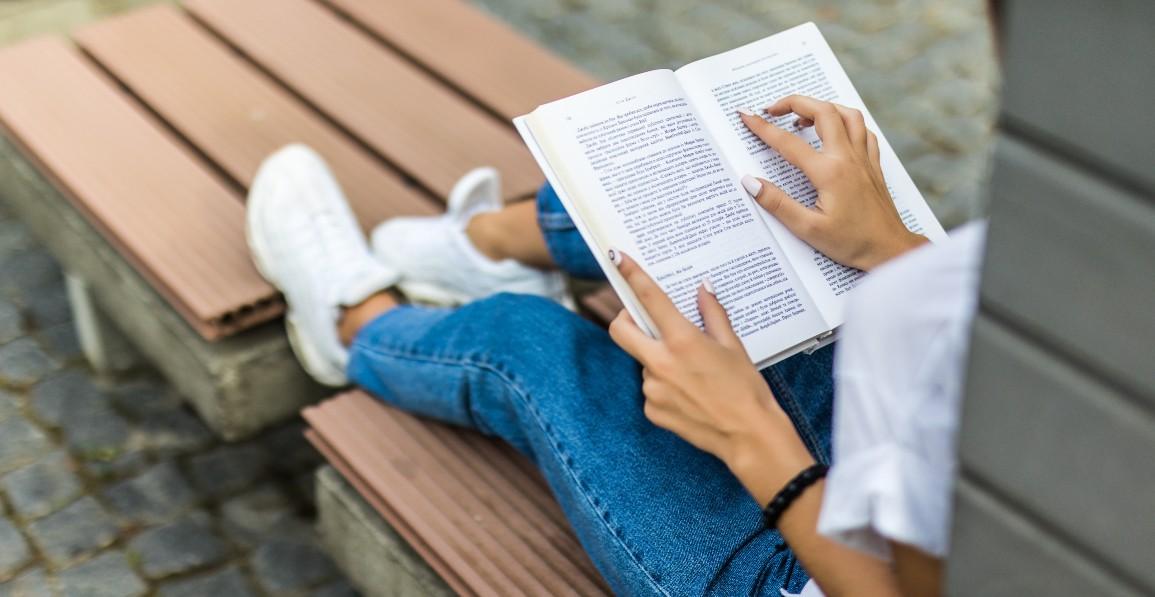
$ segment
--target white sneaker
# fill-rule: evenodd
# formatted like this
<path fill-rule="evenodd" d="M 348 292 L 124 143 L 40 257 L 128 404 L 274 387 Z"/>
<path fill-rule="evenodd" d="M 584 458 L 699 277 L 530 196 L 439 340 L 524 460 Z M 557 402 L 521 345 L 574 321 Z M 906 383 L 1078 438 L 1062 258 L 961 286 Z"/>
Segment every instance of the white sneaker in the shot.
<path fill-rule="evenodd" d="M 543 296 L 559 302 L 572 309 L 574 304 L 568 294 L 564 277 L 559 272 L 546 272 L 526 266 L 512 259 L 495 261 L 482 254 L 465 233 L 470 220 L 478 214 L 501 210 L 503 203 L 500 192 L 500 175 L 493 168 L 479 168 L 470 172 L 455 185 L 448 200 L 447 213 L 431 217 L 401 217 L 391 219 L 379 225 L 371 234 L 371 245 L 378 260 L 400 273 L 401 277 L 398 287 L 410 300 L 443 305 L 462 304 L 501 292 L 509 292 Z"/>
<path fill-rule="evenodd" d="M 266 279 L 283 293 L 288 306 L 286 326 L 291 345 L 303 367 L 318 382 L 331 386 L 345 386 L 348 352 L 339 339 L 338 323 L 342 307 L 354 306 L 376 293 L 395 285 L 398 279 L 398 273 L 375 260 L 337 182 L 320 156 L 304 145 L 290 145 L 278 151 L 263 162 L 251 187 L 247 202 L 247 239 L 257 268 Z"/>

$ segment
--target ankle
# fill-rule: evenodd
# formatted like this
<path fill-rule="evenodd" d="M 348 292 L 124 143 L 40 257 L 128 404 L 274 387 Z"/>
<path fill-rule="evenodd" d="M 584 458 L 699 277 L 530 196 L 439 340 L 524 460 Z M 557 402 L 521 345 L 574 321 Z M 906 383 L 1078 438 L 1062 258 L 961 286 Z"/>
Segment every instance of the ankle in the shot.
<path fill-rule="evenodd" d="M 344 309 L 338 324 L 339 338 L 344 346 L 351 345 L 356 336 L 363 327 L 399 305 L 400 301 L 389 291 L 383 291 L 373 295 L 357 305 Z"/>
<path fill-rule="evenodd" d="M 494 261 L 501 261 L 510 257 L 508 252 L 504 250 L 502 240 L 504 236 L 501 226 L 501 218 L 497 216 L 500 212 L 478 214 L 471 219 L 466 226 L 465 233 L 467 237 L 476 249 L 484 256 Z"/>

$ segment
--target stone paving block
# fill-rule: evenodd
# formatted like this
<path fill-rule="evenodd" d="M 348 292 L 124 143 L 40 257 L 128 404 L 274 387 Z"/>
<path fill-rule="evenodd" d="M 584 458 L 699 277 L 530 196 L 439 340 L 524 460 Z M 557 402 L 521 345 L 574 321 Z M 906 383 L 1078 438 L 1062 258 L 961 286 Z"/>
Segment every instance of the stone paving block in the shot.
<path fill-rule="evenodd" d="M 31 315 L 34 324 L 39 328 L 44 328 L 58 324 L 72 321 L 72 314 L 67 293 L 63 285 L 49 285 L 42 290 L 25 299 L 25 303 Z"/>
<path fill-rule="evenodd" d="M 7 391 L 0 389 L 0 421 L 20 413 L 20 407 L 17 397 Z"/>
<path fill-rule="evenodd" d="M 222 525 L 227 535 L 234 541 L 241 544 L 253 546 L 273 536 L 290 537 L 308 537 L 311 532 L 310 524 L 296 516 L 296 506 L 282 490 L 271 484 L 267 484 L 230 499 L 221 505 Z"/>
<path fill-rule="evenodd" d="M 73 368 L 64 370 L 44 379 L 30 389 L 30 407 L 37 418 L 50 425 L 58 427 L 62 425 L 65 415 L 84 403 L 93 403 L 108 404 L 108 399 L 104 393 L 94 382 L 89 374 L 82 370 Z"/>
<path fill-rule="evenodd" d="M 128 452 L 109 459 L 92 459 L 84 461 L 82 465 L 84 469 L 90 475 L 98 479 L 109 480 L 121 478 L 139 472 L 149 464 L 146 454 L 142 452 Z"/>
<path fill-rule="evenodd" d="M 145 594 L 148 589 L 143 580 L 132 570 L 125 555 L 117 550 L 102 554 L 88 561 L 64 570 L 57 574 L 58 585 L 64 597 L 135 597 Z M 211 594 L 205 593 L 206 597 Z"/>
<path fill-rule="evenodd" d="M 84 356 L 82 348 L 73 323 L 69 321 L 54 325 L 40 330 L 38 334 L 39 339 L 46 352 L 59 361 L 67 363 L 80 361 Z"/>
<path fill-rule="evenodd" d="M 12 415 L 0 422 L 0 449 L 0 473 L 5 473 L 31 463 L 50 450 L 51 446 L 46 435 L 39 428 L 22 416 L 18 415 Z"/>
<path fill-rule="evenodd" d="M 10 297 L 19 298 L 26 304 L 23 299 L 30 293 L 53 284 L 63 284 L 63 275 L 58 264 L 46 250 L 38 249 L 19 252 L 0 260 L 0 292 Z"/>
<path fill-rule="evenodd" d="M 167 525 L 148 530 L 135 537 L 128 545 L 128 551 L 131 557 L 139 561 L 141 570 L 147 578 L 157 579 L 191 571 L 218 563 L 228 557 L 228 549 L 225 543 L 210 530 L 203 522 L 192 519 L 186 519 Z"/>
<path fill-rule="evenodd" d="M 157 379 L 148 378 L 135 380 L 117 385 L 108 391 L 107 395 L 117 409 L 137 418 L 141 418 L 149 414 L 160 412 L 167 412 L 181 407 L 183 402 L 177 394 L 162 381 Z"/>
<path fill-rule="evenodd" d="M 79 496 L 82 490 L 80 481 L 74 471 L 74 466 L 65 454 L 58 452 L 46 457 L 37 462 L 11 472 L 0 479 L 0 483 L 14 511 L 25 519 L 35 519 L 49 514 L 70 503 Z"/>
<path fill-rule="evenodd" d="M 274 539 L 259 546 L 254 552 L 251 558 L 251 565 L 253 572 L 261 586 L 270 592 L 295 591 L 319 584 L 338 575 L 338 570 L 330 558 L 314 541 L 308 542 L 292 539 Z"/>
<path fill-rule="evenodd" d="M 25 327 L 23 314 L 17 306 L 9 301 L 0 298 L 0 344 L 9 342 L 23 335 Z"/>
<path fill-rule="evenodd" d="M 59 365 L 57 361 L 45 353 L 41 347 L 30 337 L 22 337 L 0 347 L 0 380 L 13 385 L 26 385 L 34 383 L 47 374 L 55 370 Z"/>
<path fill-rule="evenodd" d="M 215 442 L 215 437 L 200 419 L 184 408 L 175 408 L 168 410 L 145 414 L 136 427 L 135 446 L 145 450 L 167 454 L 181 454 L 199 451 L 209 447 Z"/>
<path fill-rule="evenodd" d="M 12 574 L 26 564 L 31 558 L 31 552 L 28 543 L 18 529 L 8 520 L 0 517 L 0 580 L 9 578 Z"/>
<path fill-rule="evenodd" d="M 219 571 L 197 575 L 177 581 L 171 581 L 161 585 L 157 593 L 158 597 L 250 597 L 256 594 L 250 589 L 249 582 L 236 566 L 231 566 Z"/>
<path fill-rule="evenodd" d="M 104 491 L 105 501 L 120 519 L 130 522 L 144 524 L 154 524 L 172 521 L 196 503 L 196 494 L 172 461 L 165 461 L 154 466 L 137 476 L 114 485 Z"/>
<path fill-rule="evenodd" d="M 271 456 L 270 461 L 271 467 L 278 472 L 289 473 L 311 472 L 324 463 L 324 459 L 320 454 L 305 438 L 304 433 L 306 426 L 302 421 L 294 421 L 269 432 L 262 436 L 259 441 Z"/>
<path fill-rule="evenodd" d="M 346 580 L 339 580 L 320 587 L 310 594 L 313 597 L 358 597 L 358 593 Z"/>
<path fill-rule="evenodd" d="M 93 403 L 81 403 L 74 409 L 65 414 L 61 422 L 67 444 L 74 454 L 83 459 L 111 460 L 123 453 L 130 440 L 131 425 L 107 404 Z"/>
<path fill-rule="evenodd" d="M 116 540 L 119 530 L 109 515 L 91 496 L 85 496 L 62 510 L 32 523 L 28 527 L 29 534 L 43 555 L 54 565 L 63 565 L 108 546 Z"/>
<path fill-rule="evenodd" d="M 258 444 L 246 444 L 221 446 L 209 452 L 192 457 L 189 464 L 192 480 L 196 488 L 204 495 L 216 498 L 234 494 L 252 485 L 264 475 L 270 458 Z"/>
<path fill-rule="evenodd" d="M 23 573 L 12 580 L 5 583 L 0 583 L 0 597 L 57 597 L 56 593 L 51 587 L 43 570 L 37 568 Z"/>

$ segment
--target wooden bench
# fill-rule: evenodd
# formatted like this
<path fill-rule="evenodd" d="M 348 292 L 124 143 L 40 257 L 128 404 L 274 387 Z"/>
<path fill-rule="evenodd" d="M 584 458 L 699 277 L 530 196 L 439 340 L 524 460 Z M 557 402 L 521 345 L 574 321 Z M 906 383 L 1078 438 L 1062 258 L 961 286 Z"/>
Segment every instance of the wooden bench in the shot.
<path fill-rule="evenodd" d="M 461 0 L 191 0 L 182 6 L 158 5 L 83 27 L 70 36 L 36 39 L 0 51 L 0 193 L 57 257 L 67 272 L 86 350 L 95 366 L 124 365 L 107 351 L 125 340 L 169 378 L 220 435 L 237 439 L 293 414 L 324 395 L 293 360 L 279 320 L 285 305 L 251 265 L 243 233 L 243 197 L 262 158 L 287 143 L 300 142 L 314 147 L 332 164 L 365 230 L 393 215 L 436 213 L 454 182 L 471 168 L 489 164 L 501 170 L 507 200 L 529 199 L 543 179 L 509 122 L 541 103 L 591 87 L 596 81 Z M 313 441 L 334 463 L 319 479 L 321 517 L 327 527 L 333 554 L 367 593 L 387 592 L 385 579 L 421 578 L 410 590 L 486 594 L 605 593 L 605 586 L 577 543 L 539 475 L 515 452 L 488 439 L 407 417 L 354 391 L 307 412 Z M 603 289 L 582 300 L 594 317 L 609 318 L 618 309 L 613 293 Z"/>

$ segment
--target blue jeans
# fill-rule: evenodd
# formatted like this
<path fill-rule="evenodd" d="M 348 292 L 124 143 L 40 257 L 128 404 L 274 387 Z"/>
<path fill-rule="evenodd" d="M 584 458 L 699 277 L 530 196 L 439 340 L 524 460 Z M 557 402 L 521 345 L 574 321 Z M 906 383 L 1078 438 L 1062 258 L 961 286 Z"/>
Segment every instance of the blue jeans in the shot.
<path fill-rule="evenodd" d="M 502 438 L 534 461 L 544 474 L 586 550 L 615 593 L 626 595 L 779 595 L 780 587 L 797 593 L 809 578 L 776 531 L 760 528 L 760 508 L 721 461 L 644 419 L 639 365 L 611 341 L 606 331 L 544 298 L 501 294 L 455 309 L 402 306 L 383 315 L 360 330 L 350 351 L 349 378 L 375 396 L 402 409 Z M 794 357 L 763 371 L 764 378 L 818 460 L 828 462 L 832 404 L 831 347 Z M 548 185 L 539 194 L 539 218 L 553 257 L 562 269 L 580 277 L 598 277 L 601 272 Z"/>

